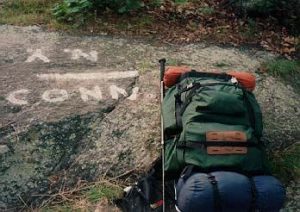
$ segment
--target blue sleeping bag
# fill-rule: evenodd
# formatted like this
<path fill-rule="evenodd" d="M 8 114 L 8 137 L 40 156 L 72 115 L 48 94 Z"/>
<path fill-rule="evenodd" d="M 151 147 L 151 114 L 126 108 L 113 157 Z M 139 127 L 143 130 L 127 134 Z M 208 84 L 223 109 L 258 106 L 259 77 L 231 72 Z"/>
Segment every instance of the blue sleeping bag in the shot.
<path fill-rule="evenodd" d="M 178 211 L 185 212 L 201 212 L 199 211 L 207 212 L 211 211 L 238 212 L 246 212 L 255 209 L 261 211 L 278 211 L 283 207 L 285 196 L 285 190 L 283 186 L 275 177 L 263 175 L 250 178 L 246 176 L 233 172 L 219 171 L 208 173 L 192 173 L 187 177 L 184 175 L 180 177 L 176 185 L 176 207 Z"/>

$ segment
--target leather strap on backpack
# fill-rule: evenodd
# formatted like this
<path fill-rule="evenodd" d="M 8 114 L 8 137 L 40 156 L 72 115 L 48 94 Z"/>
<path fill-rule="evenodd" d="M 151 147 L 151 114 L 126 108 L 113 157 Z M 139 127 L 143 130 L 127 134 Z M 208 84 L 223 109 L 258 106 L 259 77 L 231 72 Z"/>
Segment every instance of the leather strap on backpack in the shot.
<path fill-rule="evenodd" d="M 210 146 L 220 146 L 237 147 L 258 147 L 259 145 L 259 144 L 254 142 L 250 140 L 249 140 L 246 142 L 226 141 L 219 141 L 215 142 L 211 141 L 212 142 L 202 141 L 184 141 L 184 144 L 180 144 L 176 147 L 182 148 L 183 147 L 198 148 L 202 149 L 207 147 Z"/>

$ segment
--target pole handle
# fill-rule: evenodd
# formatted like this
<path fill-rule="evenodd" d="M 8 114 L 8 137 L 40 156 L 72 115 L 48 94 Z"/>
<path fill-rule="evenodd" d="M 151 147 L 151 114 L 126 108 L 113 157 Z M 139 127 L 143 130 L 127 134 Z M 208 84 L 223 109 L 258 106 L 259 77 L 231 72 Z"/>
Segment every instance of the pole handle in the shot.
<path fill-rule="evenodd" d="M 165 68 L 166 60 L 167 59 L 163 58 L 159 60 L 160 68 L 160 80 L 163 81 L 164 74 L 165 72 Z"/>

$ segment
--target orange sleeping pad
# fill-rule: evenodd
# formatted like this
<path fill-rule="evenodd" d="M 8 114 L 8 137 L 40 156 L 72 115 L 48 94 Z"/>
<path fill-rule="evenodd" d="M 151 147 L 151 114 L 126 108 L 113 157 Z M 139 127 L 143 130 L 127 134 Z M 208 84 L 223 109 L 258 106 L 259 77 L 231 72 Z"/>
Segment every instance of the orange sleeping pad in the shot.
<path fill-rule="evenodd" d="M 249 91 L 253 91 L 255 89 L 256 83 L 256 79 L 254 75 L 248 72 L 240 71 L 228 71 L 226 73 L 236 78 L 241 85 L 247 90 Z"/>
<path fill-rule="evenodd" d="M 181 74 L 191 71 L 191 69 L 189 67 L 185 66 L 168 66 L 167 68 L 166 66 L 166 71 L 165 71 L 163 80 L 166 87 L 170 87 L 174 85 L 177 81 Z"/>
<path fill-rule="evenodd" d="M 185 73 L 191 71 L 191 70 L 189 67 L 185 66 L 170 66 L 166 68 L 166 72 L 165 72 L 163 80 L 166 87 L 170 87 L 174 85 L 177 81 L 180 76 Z M 256 80 L 254 75 L 248 72 L 236 71 L 228 71 L 227 74 L 232 76 L 236 78 L 241 85 L 247 90 L 249 91 L 253 91 L 255 88 L 256 84 Z"/>

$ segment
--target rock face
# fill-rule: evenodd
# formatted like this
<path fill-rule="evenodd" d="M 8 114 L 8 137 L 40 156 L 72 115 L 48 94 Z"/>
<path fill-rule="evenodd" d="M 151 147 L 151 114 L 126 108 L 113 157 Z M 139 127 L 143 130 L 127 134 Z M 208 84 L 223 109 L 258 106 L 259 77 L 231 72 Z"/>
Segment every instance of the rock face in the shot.
<path fill-rule="evenodd" d="M 100 175 L 117 176 L 130 170 L 142 171 L 148 168 L 154 160 L 158 158 L 160 153 L 159 74 L 157 60 L 165 56 L 170 64 L 185 64 L 199 70 L 209 70 L 216 69 L 229 70 L 233 69 L 255 71 L 262 60 L 273 56 L 261 51 L 219 47 L 202 44 L 181 46 L 172 46 L 106 37 L 78 37 L 46 32 L 37 27 L 24 27 L 0 26 L 0 115 L 1 119 L 0 132 L 0 209 L 15 207 L 25 201 L 29 204 L 40 201 L 41 197 L 53 193 L 62 183 L 66 186 L 74 184 L 79 180 L 96 180 Z M 295 93 L 292 88 L 283 84 L 268 76 L 258 76 L 256 94 L 264 112 L 265 130 L 264 138 L 272 148 L 278 148 L 299 140 L 299 94 Z"/>

